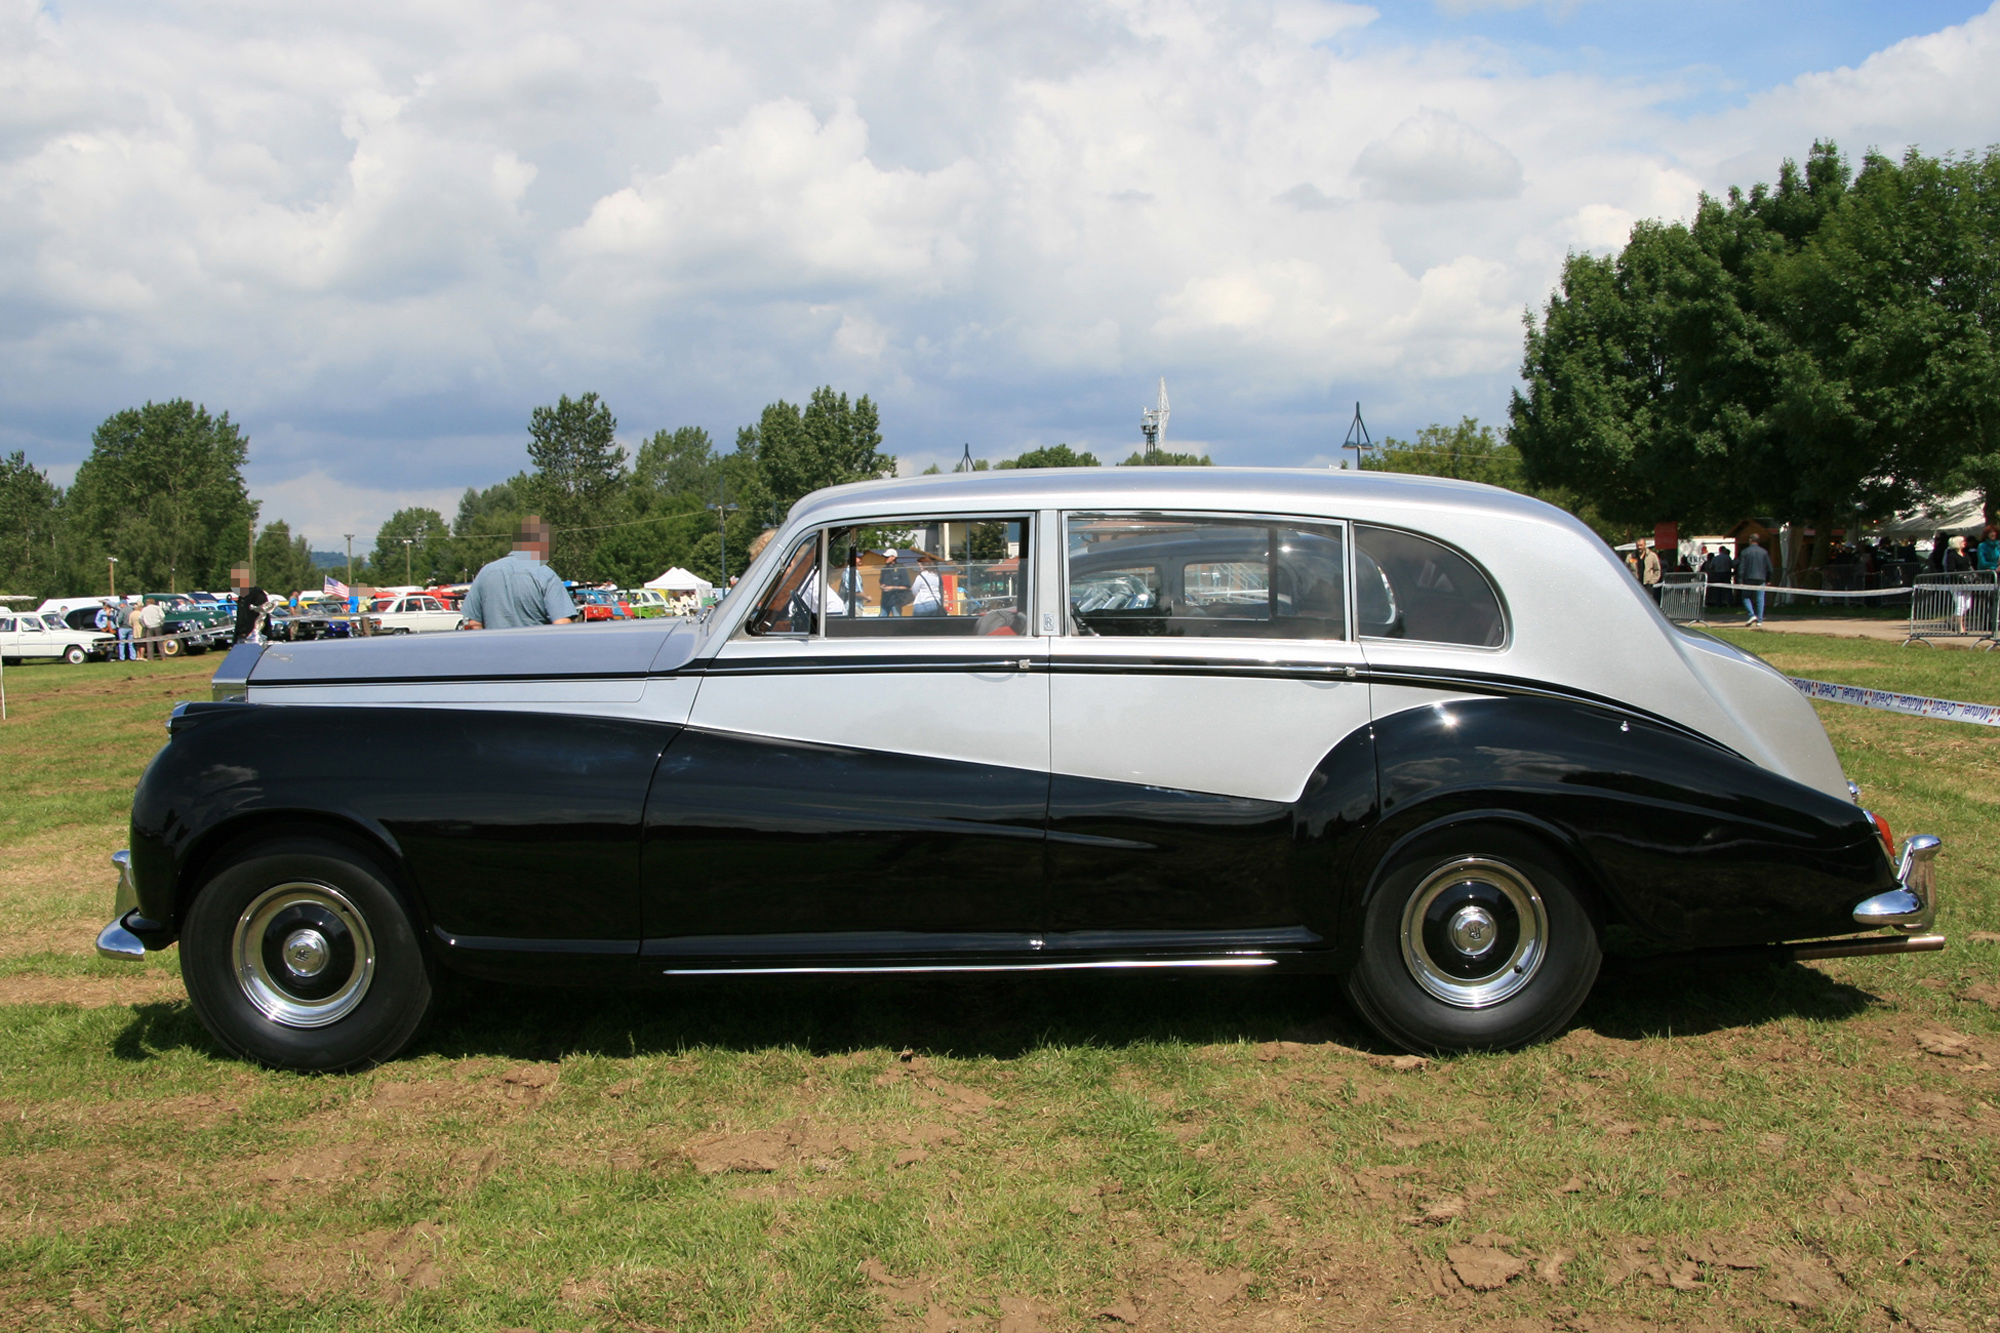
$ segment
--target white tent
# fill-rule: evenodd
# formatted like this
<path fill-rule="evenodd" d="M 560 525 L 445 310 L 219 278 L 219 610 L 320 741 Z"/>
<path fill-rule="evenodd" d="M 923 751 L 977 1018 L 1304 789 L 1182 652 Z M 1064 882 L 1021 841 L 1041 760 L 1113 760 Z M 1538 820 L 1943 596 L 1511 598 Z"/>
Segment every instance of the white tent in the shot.
<path fill-rule="evenodd" d="M 713 590 L 713 584 L 680 567 L 673 567 L 655 579 L 644 584 L 646 588 L 674 592 L 693 592 L 705 595 Z"/>
<path fill-rule="evenodd" d="M 1873 529 L 1876 534 L 1885 537 L 1929 538 L 1939 531 L 1953 533 L 1977 529 L 1984 524 L 1984 493 L 1973 489 L 1957 496 L 1939 500 L 1935 504 L 1901 514 Z"/>

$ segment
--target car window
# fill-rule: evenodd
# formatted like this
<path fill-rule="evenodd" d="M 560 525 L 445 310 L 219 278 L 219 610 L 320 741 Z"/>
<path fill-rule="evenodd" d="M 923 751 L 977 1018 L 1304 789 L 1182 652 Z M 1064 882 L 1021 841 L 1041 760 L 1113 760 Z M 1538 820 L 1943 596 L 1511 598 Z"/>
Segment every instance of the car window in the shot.
<path fill-rule="evenodd" d="M 0 617 L 0 632 L 14 632 L 16 628 L 16 621 L 12 618 Z"/>
<path fill-rule="evenodd" d="M 1399 530 L 1357 525 L 1357 598 L 1360 608 L 1360 631 L 1363 636 L 1496 648 L 1506 641 L 1506 622 L 1500 599 L 1491 582 L 1469 559 L 1434 540 Z"/>
<path fill-rule="evenodd" d="M 1077 625 L 1086 633 L 1119 636 L 1214 637 L 1306 639 L 1346 639 L 1345 532 L 1342 525 L 1244 518 L 1099 515 L 1071 515 L 1067 530 L 1069 599 Z"/>
<path fill-rule="evenodd" d="M 829 637 L 898 637 L 1017 636 L 1029 633 L 1026 618 L 1029 519 L 1022 517 L 929 517 L 880 521 L 828 531 L 824 633 Z"/>
<path fill-rule="evenodd" d="M 807 634 L 812 631 L 815 606 L 809 599 L 812 591 L 809 585 L 817 566 L 819 535 L 814 533 L 802 540 L 794 550 L 745 622 L 741 633 L 752 636 L 779 634 Z"/>

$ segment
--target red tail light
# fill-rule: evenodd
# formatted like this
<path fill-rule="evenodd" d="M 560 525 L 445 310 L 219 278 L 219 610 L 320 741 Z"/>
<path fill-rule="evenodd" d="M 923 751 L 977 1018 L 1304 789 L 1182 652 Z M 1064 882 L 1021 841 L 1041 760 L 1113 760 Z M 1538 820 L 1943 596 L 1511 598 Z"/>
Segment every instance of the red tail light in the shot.
<path fill-rule="evenodd" d="M 1895 857 L 1895 848 L 1893 836 L 1889 825 L 1883 817 L 1871 811 L 1864 811 L 1873 823 L 1885 849 L 1885 854 L 1893 861 Z"/>

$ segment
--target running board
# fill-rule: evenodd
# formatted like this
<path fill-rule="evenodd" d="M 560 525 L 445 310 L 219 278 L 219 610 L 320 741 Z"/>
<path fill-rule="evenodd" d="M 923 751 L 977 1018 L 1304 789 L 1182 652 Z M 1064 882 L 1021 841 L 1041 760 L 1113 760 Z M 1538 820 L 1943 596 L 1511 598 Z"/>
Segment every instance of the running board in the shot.
<path fill-rule="evenodd" d="M 732 976 L 933 973 L 982 973 L 1191 968 L 1252 968 L 1276 965 L 1277 958 L 1258 956 L 1234 958 L 1108 960 L 1045 962 L 944 963 L 934 964 L 844 964 L 777 966 L 666 968 L 660 976 Z"/>
<path fill-rule="evenodd" d="M 1781 967 L 1797 961 L 1845 957 L 1910 954 L 1942 951 L 1947 939 L 1939 934 L 1911 936 L 1879 936 L 1696 950 L 1636 958 L 1606 959 L 1608 973 L 1626 976 L 1646 976 L 1678 970 L 1709 971 L 1746 970 L 1757 967 Z"/>

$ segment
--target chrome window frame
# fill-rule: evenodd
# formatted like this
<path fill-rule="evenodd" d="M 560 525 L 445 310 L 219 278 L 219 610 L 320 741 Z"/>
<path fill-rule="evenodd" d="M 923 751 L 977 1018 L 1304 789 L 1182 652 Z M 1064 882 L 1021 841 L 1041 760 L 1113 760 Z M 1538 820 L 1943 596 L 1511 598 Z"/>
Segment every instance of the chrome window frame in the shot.
<path fill-rule="evenodd" d="M 830 531 L 835 527 L 903 527 L 945 523 L 1016 522 L 1023 528 L 1018 557 L 1026 583 L 1019 602 L 1020 613 L 1032 621 L 1036 591 L 1041 585 L 1036 533 L 1042 525 L 1045 511 L 1013 508 L 986 511 L 955 507 L 928 515 L 904 513 L 885 518 L 873 516 L 838 517 L 818 522 L 812 531 L 817 547 L 815 570 L 823 585 L 818 607 L 814 608 L 812 629 L 802 634 L 797 632 L 750 634 L 747 629 L 767 593 L 789 568 L 789 559 L 780 559 L 777 568 L 729 634 L 729 641 L 825 641 L 826 588 L 830 587 Z M 795 553 L 803 541 L 795 541 L 790 549 Z"/>
<path fill-rule="evenodd" d="M 1067 525 L 1072 518 L 1112 518 L 1222 520 L 1255 524 L 1303 525 L 1339 528 L 1343 533 L 1344 633 L 1341 637 L 1202 636 L 1201 643 L 1254 644 L 1288 643 L 1357 644 L 1359 623 L 1355 598 L 1354 524 L 1351 520 L 1333 517 L 1246 511 L 1103 509 L 1056 510 L 1060 575 L 1054 582 L 1062 621 L 1060 636 L 1080 639 L 1106 636 L 1076 633 L 1078 625 L 1068 594 L 1070 578 L 1070 551 L 1067 539 Z"/>

